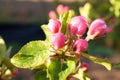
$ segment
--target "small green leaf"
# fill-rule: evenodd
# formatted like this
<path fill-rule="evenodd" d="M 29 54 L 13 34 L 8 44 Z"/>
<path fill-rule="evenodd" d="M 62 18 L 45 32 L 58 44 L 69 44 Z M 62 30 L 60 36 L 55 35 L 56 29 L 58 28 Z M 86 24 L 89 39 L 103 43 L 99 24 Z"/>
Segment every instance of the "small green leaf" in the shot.
<path fill-rule="evenodd" d="M 38 68 L 43 65 L 45 61 L 49 56 L 50 54 L 49 55 L 49 50 L 48 50 L 50 47 L 49 43 L 47 43 L 44 41 L 32 41 L 28 43 L 24 46 L 23 46 L 19 52 L 11 58 L 11 63 L 17 67 L 20 68 L 26 68 L 33 69 Z"/>
<path fill-rule="evenodd" d="M 64 34 L 67 32 L 68 24 L 73 16 L 75 15 L 75 12 L 72 10 L 68 10 L 70 11 L 65 12 L 62 17 L 62 25 L 61 32 Z"/>
<path fill-rule="evenodd" d="M 49 80 L 47 77 L 47 72 L 45 71 L 40 71 L 36 73 L 34 77 L 35 80 Z"/>
<path fill-rule="evenodd" d="M 0 57 L 4 56 L 6 52 L 6 46 L 5 42 L 1 36 L 0 37 Z"/>
<path fill-rule="evenodd" d="M 50 41 L 50 38 L 52 34 L 49 30 L 48 32 L 47 25 L 42 25 L 41 27 L 44 32 L 46 37 L 46 41 Z"/>
<path fill-rule="evenodd" d="M 50 60 L 50 64 L 48 68 L 48 73 L 50 80 L 57 80 L 55 79 L 59 80 L 59 76 L 58 75 L 61 70 L 61 64 L 59 60 L 57 59 L 59 58 L 53 58 Z"/>
<path fill-rule="evenodd" d="M 72 76 L 80 80 L 91 80 L 84 72 L 82 69 L 78 69 L 80 70 L 74 75 Z"/>
<path fill-rule="evenodd" d="M 120 0 L 110 0 L 110 1 L 113 6 L 112 6 L 114 9 L 114 13 L 116 17 L 119 17 L 120 15 L 120 7 L 119 3 L 120 5 Z"/>
<path fill-rule="evenodd" d="M 88 21 L 90 18 L 89 18 L 91 7 L 92 9 L 92 5 L 88 2 L 87 3 L 86 2 L 84 6 L 79 8 L 79 11 L 81 15 L 82 16 L 86 17 Z"/>
<path fill-rule="evenodd" d="M 64 35 L 66 33 L 67 27 L 67 21 L 69 13 L 70 12 L 67 12 L 63 14 L 62 21 L 62 26 L 61 31 Z"/>
<path fill-rule="evenodd" d="M 51 58 L 50 64 L 48 68 L 48 72 L 49 74 L 50 80 L 66 80 L 66 79 L 70 73 L 71 74 L 75 69 L 76 65 L 75 66 L 75 61 L 70 60 L 64 61 L 61 60 L 61 61 L 57 58 L 53 58 L 52 60 Z"/>
<path fill-rule="evenodd" d="M 73 73 L 75 71 L 76 65 L 74 60 L 67 60 L 67 61 L 63 63 L 63 67 L 64 67 L 60 73 L 59 72 L 60 79 L 58 80 L 66 80 L 66 78 L 67 78 L 69 74 Z"/>
<path fill-rule="evenodd" d="M 85 53 L 81 53 L 83 54 L 81 55 L 89 59 L 95 63 L 97 63 L 103 65 L 105 67 L 107 68 L 105 69 L 111 70 L 112 65 L 111 62 L 110 63 L 107 59 L 103 59 L 95 57 Z"/>

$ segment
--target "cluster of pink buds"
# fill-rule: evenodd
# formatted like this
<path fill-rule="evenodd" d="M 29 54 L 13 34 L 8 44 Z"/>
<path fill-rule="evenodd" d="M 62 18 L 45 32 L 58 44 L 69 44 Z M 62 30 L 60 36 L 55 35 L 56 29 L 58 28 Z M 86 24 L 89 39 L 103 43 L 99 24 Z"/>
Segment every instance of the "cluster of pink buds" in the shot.
<path fill-rule="evenodd" d="M 69 23 L 67 27 L 67 31 L 66 34 L 63 34 L 61 31 L 62 26 L 62 22 L 58 19 L 50 19 L 47 27 L 49 31 L 53 34 L 51 37 L 51 43 L 54 49 L 57 50 L 61 49 L 62 48 L 67 50 L 65 50 L 67 54 L 69 51 L 70 55 L 71 53 L 75 53 L 75 56 L 78 57 L 81 55 L 79 54 L 87 50 L 88 48 L 88 41 L 93 39 L 101 37 L 106 33 L 110 32 L 111 30 L 111 28 L 106 25 L 105 21 L 101 19 L 97 19 L 95 20 L 90 24 L 88 24 L 88 22 L 85 17 L 81 16 L 75 16 L 77 17 L 73 17 Z M 87 34 L 87 36 L 84 35 Z"/>
<path fill-rule="evenodd" d="M 52 10 L 50 11 L 48 15 L 50 17 L 48 18 L 55 19 L 57 18 L 57 15 L 61 15 L 69 10 L 69 7 L 67 6 L 65 6 L 61 4 L 59 4 L 56 9 L 56 11 Z"/>
<path fill-rule="evenodd" d="M 64 53 L 64 55 L 68 55 L 68 54 L 73 56 L 74 54 L 74 57 L 79 58 L 80 58 L 81 53 L 87 50 L 89 45 L 88 43 L 90 39 L 91 40 L 104 36 L 104 34 L 111 32 L 112 29 L 111 28 L 107 26 L 106 22 L 102 19 L 98 19 L 94 20 L 90 25 L 89 23 L 85 17 L 81 16 L 76 16 L 70 19 L 67 23 L 66 29 L 67 29 L 65 33 L 62 33 L 62 27 L 63 27 L 61 18 L 57 19 L 55 11 L 50 11 L 49 15 L 50 19 L 48 24 L 47 26 L 48 32 L 49 30 L 52 34 L 51 39 L 51 43 L 53 47 L 53 50 L 57 51 L 56 50 L 60 52 L 61 50 L 63 51 L 60 53 Z M 69 7 L 68 6 L 64 6 L 61 4 L 57 6 L 56 11 L 58 14 L 60 16 L 69 10 Z"/>

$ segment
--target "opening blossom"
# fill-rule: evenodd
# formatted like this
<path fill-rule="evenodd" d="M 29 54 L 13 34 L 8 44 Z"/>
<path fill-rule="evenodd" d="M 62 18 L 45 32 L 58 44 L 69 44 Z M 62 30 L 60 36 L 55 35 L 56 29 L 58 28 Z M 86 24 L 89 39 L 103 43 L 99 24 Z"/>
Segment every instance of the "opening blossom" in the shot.
<path fill-rule="evenodd" d="M 70 30 L 73 36 L 74 35 L 83 35 L 85 32 L 87 28 L 87 22 L 85 17 L 81 16 L 77 16 L 73 18 L 72 19 L 69 26 Z"/>
<path fill-rule="evenodd" d="M 59 32 L 61 26 L 61 22 L 57 19 L 50 19 L 48 25 L 47 24 L 48 31 L 49 29 L 52 33 L 56 33 Z"/>
<path fill-rule="evenodd" d="M 65 42 L 66 38 L 65 35 L 60 32 L 59 33 L 53 34 L 51 37 L 51 42 L 54 48 L 55 49 L 59 49 L 65 46 Z"/>
<path fill-rule="evenodd" d="M 111 31 L 111 29 L 107 27 L 107 26 L 104 20 L 100 19 L 97 19 L 93 21 L 89 27 L 88 35 L 90 39 L 91 38 L 92 39 L 97 38 L 102 36 L 106 33 Z"/>
<path fill-rule="evenodd" d="M 60 15 L 64 14 L 63 13 L 68 11 L 69 9 L 69 7 L 67 6 L 65 6 L 61 4 L 59 4 L 56 9 L 57 13 Z"/>
<path fill-rule="evenodd" d="M 76 40 L 73 46 L 73 50 L 77 52 L 82 52 L 87 50 L 88 46 L 88 42 L 86 40 L 82 39 L 77 39 L 79 40 Z"/>

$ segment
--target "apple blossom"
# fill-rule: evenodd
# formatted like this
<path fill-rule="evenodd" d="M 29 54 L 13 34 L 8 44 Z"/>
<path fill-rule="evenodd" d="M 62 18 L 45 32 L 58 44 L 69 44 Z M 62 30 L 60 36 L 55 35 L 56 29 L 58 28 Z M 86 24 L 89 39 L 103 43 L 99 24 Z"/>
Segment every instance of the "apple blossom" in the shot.
<path fill-rule="evenodd" d="M 69 9 L 69 7 L 67 6 L 65 6 L 61 4 L 59 4 L 56 9 L 56 10 L 59 15 L 63 14 L 63 13 L 68 11 Z"/>
<path fill-rule="evenodd" d="M 77 16 L 73 18 L 72 19 L 69 25 L 70 30 L 72 34 L 73 35 L 77 35 L 75 34 L 79 35 L 83 35 L 85 32 L 87 28 L 87 22 L 85 17 L 81 16 Z"/>
<path fill-rule="evenodd" d="M 112 27 L 109 27 L 109 25 L 106 29 L 106 33 L 108 33 L 112 32 Z"/>
<path fill-rule="evenodd" d="M 51 19 L 56 19 L 57 17 L 56 13 L 54 12 L 56 11 L 51 10 L 48 15 Z"/>
<path fill-rule="evenodd" d="M 104 20 L 100 19 L 95 19 L 97 20 L 94 20 L 91 24 L 89 28 L 88 35 L 89 36 L 95 36 L 93 38 L 99 37 L 103 36 L 106 32 L 107 26 Z"/>
<path fill-rule="evenodd" d="M 88 42 L 86 40 L 82 39 L 77 39 L 79 40 L 76 40 L 73 46 L 73 50 L 78 52 L 82 52 L 86 50 L 87 50 L 88 46 Z"/>
<path fill-rule="evenodd" d="M 66 12 L 70 9 L 69 8 L 68 6 L 64 6 L 63 11 Z"/>
<path fill-rule="evenodd" d="M 51 38 L 51 42 L 54 48 L 54 49 L 58 49 L 64 47 L 65 46 L 65 42 L 66 38 L 65 35 L 64 35 L 60 32 L 57 33 L 52 35 Z"/>
<path fill-rule="evenodd" d="M 59 32 L 61 26 L 61 22 L 57 19 L 50 19 L 48 24 L 47 27 L 52 33 L 56 33 Z"/>
<path fill-rule="evenodd" d="M 63 14 L 63 9 L 65 7 L 61 4 L 59 4 L 56 9 L 57 13 L 59 14 Z"/>

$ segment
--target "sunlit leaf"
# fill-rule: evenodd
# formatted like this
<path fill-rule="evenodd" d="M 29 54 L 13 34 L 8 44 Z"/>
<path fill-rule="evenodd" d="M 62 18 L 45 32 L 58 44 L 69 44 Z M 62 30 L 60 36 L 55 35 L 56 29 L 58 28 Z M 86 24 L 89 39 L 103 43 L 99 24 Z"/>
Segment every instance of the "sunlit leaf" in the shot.
<path fill-rule="evenodd" d="M 27 68 L 31 69 L 38 68 L 42 65 L 43 65 L 45 61 L 49 56 L 50 54 L 49 55 L 49 50 L 50 46 L 49 43 L 47 43 L 43 41 L 32 41 L 26 44 L 26 45 L 22 47 L 20 51 L 11 58 L 11 63 L 15 65 L 16 67 L 21 68 Z"/>
<path fill-rule="evenodd" d="M 67 12 L 63 14 L 62 23 L 62 27 L 61 31 L 64 35 L 66 33 L 67 27 L 67 21 L 69 13 L 70 12 Z"/>
<path fill-rule="evenodd" d="M 48 31 L 47 26 L 48 25 L 42 25 L 41 27 L 44 32 L 46 37 L 46 41 L 50 41 L 50 39 L 51 35 L 52 35 L 50 31 Z"/>
<path fill-rule="evenodd" d="M 64 13 L 62 19 L 62 27 L 61 31 L 64 35 L 65 34 L 68 28 L 68 23 L 69 23 L 71 19 L 74 15 L 75 14 L 73 10 L 69 10 L 69 11 Z"/>
<path fill-rule="evenodd" d="M 114 13 L 116 17 L 119 17 L 120 15 L 120 0 L 110 0 L 110 1 L 113 6 L 112 6 L 114 9 Z"/>
<path fill-rule="evenodd" d="M 50 60 L 50 64 L 48 68 L 48 73 L 50 80 L 57 80 L 55 79 L 59 80 L 59 75 L 58 74 L 60 73 L 61 69 L 61 62 L 57 59 L 59 58 L 54 58 Z"/>
<path fill-rule="evenodd" d="M 57 58 L 55 58 L 51 59 L 51 60 L 48 70 L 49 75 L 50 79 L 51 80 L 66 80 L 67 76 L 72 73 L 75 69 L 75 65 L 76 67 L 75 62 L 76 61 L 69 60 L 65 61 L 61 61 Z"/>
<path fill-rule="evenodd" d="M 79 69 L 77 73 L 74 75 L 72 76 L 80 80 L 91 80 L 85 73 L 82 69 Z"/>
<path fill-rule="evenodd" d="M 84 6 L 79 8 L 79 13 L 80 11 L 81 16 L 83 16 L 87 18 L 89 20 L 90 11 L 92 7 L 93 6 L 89 3 L 85 3 L 85 5 Z"/>
<path fill-rule="evenodd" d="M 66 60 L 68 61 L 64 62 L 62 66 L 63 66 L 62 69 L 63 70 L 59 73 L 60 79 L 58 80 L 67 80 L 65 79 L 69 76 L 68 75 L 74 72 L 76 67 L 75 61 L 71 60 Z"/>
<path fill-rule="evenodd" d="M 103 65 L 105 67 L 107 68 L 105 69 L 111 70 L 112 65 L 111 62 L 110 63 L 107 59 L 103 59 L 95 57 L 85 53 L 82 53 L 82 57 L 83 56 L 89 59 L 93 62 L 96 63 Z"/>

